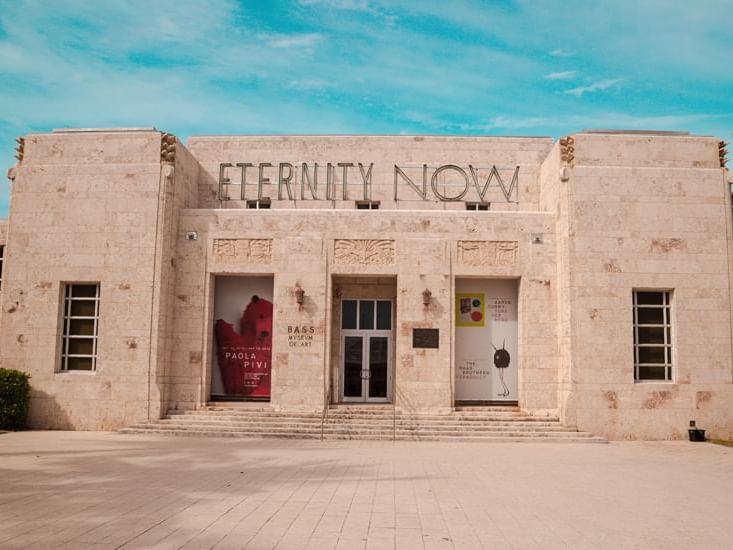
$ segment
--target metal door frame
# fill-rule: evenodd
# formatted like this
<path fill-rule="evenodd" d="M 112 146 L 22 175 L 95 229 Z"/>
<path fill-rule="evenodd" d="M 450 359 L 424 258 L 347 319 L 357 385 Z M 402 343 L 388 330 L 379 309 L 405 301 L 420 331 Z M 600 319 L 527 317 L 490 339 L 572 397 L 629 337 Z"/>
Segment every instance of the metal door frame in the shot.
<path fill-rule="evenodd" d="M 377 298 L 343 298 L 342 302 L 347 300 L 364 301 L 391 301 L 391 330 L 367 329 L 340 329 L 339 400 L 345 403 L 392 403 L 393 369 L 393 340 L 395 312 L 393 299 Z M 369 337 L 386 337 L 388 350 L 387 357 L 387 397 L 369 397 Z M 362 353 L 362 397 L 348 397 L 344 396 L 345 372 L 345 337 L 359 337 L 363 338 Z"/>

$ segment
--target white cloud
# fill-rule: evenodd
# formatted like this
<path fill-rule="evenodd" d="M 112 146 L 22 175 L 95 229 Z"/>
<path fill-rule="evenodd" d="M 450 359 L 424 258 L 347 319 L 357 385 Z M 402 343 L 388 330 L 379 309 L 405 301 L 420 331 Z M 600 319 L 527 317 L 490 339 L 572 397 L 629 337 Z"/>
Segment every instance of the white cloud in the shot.
<path fill-rule="evenodd" d="M 533 128 L 540 127 L 547 124 L 549 120 L 547 117 L 514 117 L 498 116 L 490 119 L 487 124 L 483 125 L 483 128 L 487 130 L 500 129 L 510 129 Z"/>
<path fill-rule="evenodd" d="M 598 81 L 586 86 L 581 86 L 567 90 L 563 93 L 574 95 L 580 97 L 586 93 L 604 90 L 608 89 L 617 85 L 624 80 L 622 79 L 608 79 L 604 80 Z"/>
<path fill-rule="evenodd" d="M 551 56 L 556 57 L 571 57 L 576 54 L 571 51 L 566 49 L 560 48 L 553 50 L 549 52 Z"/>
<path fill-rule="evenodd" d="M 275 48 L 290 48 L 294 47 L 303 48 L 313 47 L 325 38 L 319 33 L 306 33 L 304 34 L 292 34 L 270 35 L 259 35 L 265 42 L 268 45 Z"/>
<path fill-rule="evenodd" d="M 545 75 L 544 78 L 548 80 L 568 80 L 573 78 L 577 75 L 577 71 L 573 70 L 573 71 L 556 72 Z"/>
<path fill-rule="evenodd" d="M 298 0 L 301 5 L 308 6 L 322 6 L 326 8 L 351 10 L 368 11 L 370 7 L 368 0 Z"/>
<path fill-rule="evenodd" d="M 248 18 L 234 1 L 211 0 L 206 9 L 193 9 L 202 4 L 192 1 L 192 11 L 184 9 L 172 19 L 167 16 L 168 8 L 136 0 L 114 4 L 98 4 L 69 0 L 70 8 L 21 2 L 0 11 L 0 24 L 7 36 L 0 36 L 0 74 L 13 85 L 0 90 L 0 104 L 8 107 L 0 112 L 0 140 L 8 141 L 29 131 L 46 131 L 53 127 L 114 126 L 154 126 L 179 133 L 232 132 L 304 132 L 312 128 L 315 120 L 320 131 L 353 132 L 348 116 L 332 105 L 307 105 L 299 95 L 282 91 L 290 81 L 299 80 L 302 86 L 314 89 L 327 84 L 317 76 L 326 72 L 312 66 L 314 46 L 326 41 L 320 33 L 274 34 Z M 2 218 L 4 194 L 0 187 L 0 214 Z"/>
<path fill-rule="evenodd" d="M 397 24 L 398 17 L 389 11 L 390 5 L 384 6 L 378 6 L 379 1 L 357 0 L 298 0 L 299 4 L 306 7 L 310 7 L 319 8 L 323 10 L 338 10 L 362 12 L 383 20 L 386 25 L 391 28 Z"/>
<path fill-rule="evenodd" d="M 292 81 L 287 84 L 288 87 L 294 89 L 309 90 L 318 91 L 327 89 L 331 85 L 323 79 L 313 78 L 311 79 L 297 79 Z"/>
<path fill-rule="evenodd" d="M 403 113 L 403 118 L 408 121 L 415 123 L 423 127 L 427 127 L 435 129 L 447 129 L 456 125 L 441 119 L 431 114 L 427 113 L 411 110 Z"/>
<path fill-rule="evenodd" d="M 554 128 L 559 127 L 572 128 L 578 131 L 584 128 L 682 130 L 698 123 L 706 121 L 723 121 L 733 117 L 733 113 L 639 116 L 616 112 L 595 112 L 595 113 L 555 116 L 499 116 L 491 118 L 485 125 L 477 127 L 483 130 L 509 130 L 539 128 Z"/>

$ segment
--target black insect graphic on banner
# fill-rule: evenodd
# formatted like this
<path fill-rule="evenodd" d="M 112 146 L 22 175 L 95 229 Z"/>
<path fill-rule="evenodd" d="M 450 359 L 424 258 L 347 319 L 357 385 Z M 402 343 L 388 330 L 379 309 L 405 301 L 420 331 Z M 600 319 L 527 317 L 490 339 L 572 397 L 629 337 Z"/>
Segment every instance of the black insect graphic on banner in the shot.
<path fill-rule="evenodd" d="M 504 380 L 504 370 L 509 367 L 511 359 L 509 353 L 505 348 L 505 339 L 502 344 L 502 348 L 498 349 L 491 343 L 495 351 L 493 357 L 494 365 L 499 371 L 499 378 L 503 389 L 504 390 L 496 395 L 502 397 L 507 397 L 510 392 Z"/>

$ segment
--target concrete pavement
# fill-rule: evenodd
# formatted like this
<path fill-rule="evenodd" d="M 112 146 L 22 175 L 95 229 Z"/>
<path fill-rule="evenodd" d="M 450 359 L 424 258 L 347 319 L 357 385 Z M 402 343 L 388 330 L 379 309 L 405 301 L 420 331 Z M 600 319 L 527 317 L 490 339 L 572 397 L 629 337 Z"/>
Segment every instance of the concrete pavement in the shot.
<path fill-rule="evenodd" d="M 680 442 L 583 444 L 327 441 L 184 438 L 92 432 L 26 432 L 0 434 L 0 549 L 184 548 L 189 549 L 437 549 L 684 548 L 727 549 L 733 546 L 733 449 L 705 443 Z"/>

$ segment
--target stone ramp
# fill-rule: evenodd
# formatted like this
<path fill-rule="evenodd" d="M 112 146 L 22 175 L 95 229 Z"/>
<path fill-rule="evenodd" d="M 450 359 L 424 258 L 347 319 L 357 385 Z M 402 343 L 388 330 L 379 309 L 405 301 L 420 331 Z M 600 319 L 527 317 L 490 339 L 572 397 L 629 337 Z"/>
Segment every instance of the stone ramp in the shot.
<path fill-rule="evenodd" d="M 183 436 L 321 439 L 338 440 L 475 441 L 515 442 L 519 441 L 605 443 L 607 439 L 563 426 L 557 417 L 529 415 L 515 407 L 457 407 L 455 411 L 448 414 L 432 414 L 395 412 L 391 406 L 333 406 L 324 413 L 306 412 L 282 412 L 266 407 L 212 405 L 197 411 L 169 411 L 163 419 L 138 424 L 122 429 L 120 433 L 148 433 Z"/>

